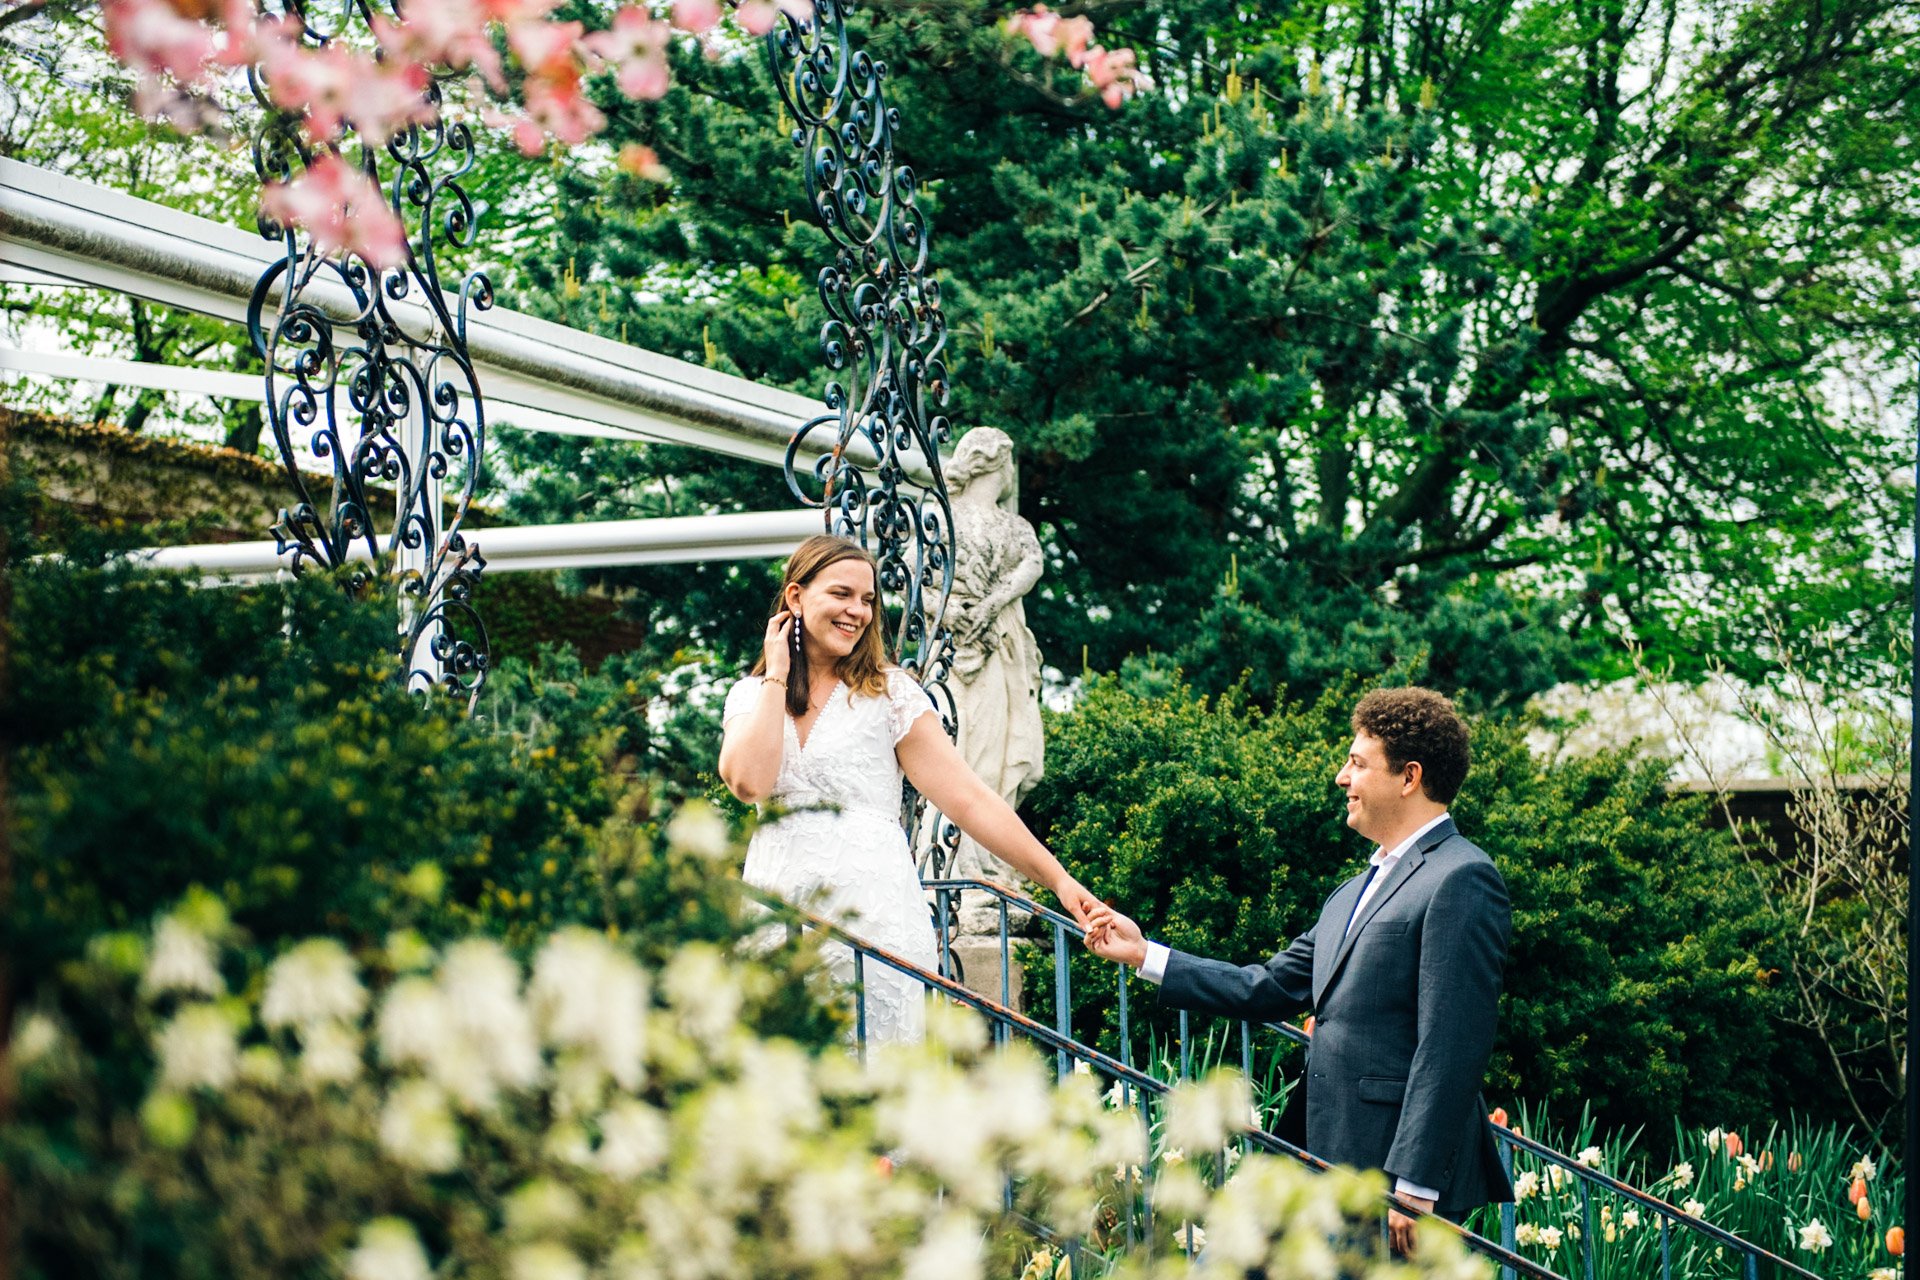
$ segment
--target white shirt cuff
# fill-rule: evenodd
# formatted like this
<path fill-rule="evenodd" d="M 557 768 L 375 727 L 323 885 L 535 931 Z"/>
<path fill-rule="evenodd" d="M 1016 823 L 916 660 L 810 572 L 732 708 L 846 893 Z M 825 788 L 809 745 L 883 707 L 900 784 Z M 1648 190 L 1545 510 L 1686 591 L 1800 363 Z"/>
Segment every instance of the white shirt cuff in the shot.
<path fill-rule="evenodd" d="M 1138 970 L 1143 978 L 1157 985 L 1164 981 L 1165 973 L 1170 956 L 1170 949 L 1163 944 L 1148 940 L 1146 947 L 1146 957 Z"/>
<path fill-rule="evenodd" d="M 1405 1178 L 1397 1178 L 1395 1186 L 1395 1195 L 1431 1201 L 1437 1203 L 1439 1196 L 1439 1191 L 1413 1183 Z"/>

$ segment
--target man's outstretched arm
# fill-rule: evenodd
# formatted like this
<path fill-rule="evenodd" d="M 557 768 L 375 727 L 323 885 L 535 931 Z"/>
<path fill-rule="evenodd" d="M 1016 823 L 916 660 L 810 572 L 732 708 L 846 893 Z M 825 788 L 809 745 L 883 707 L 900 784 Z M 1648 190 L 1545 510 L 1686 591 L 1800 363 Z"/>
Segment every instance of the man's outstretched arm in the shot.
<path fill-rule="evenodd" d="M 1146 939 L 1136 922 L 1104 905 L 1091 912 L 1086 946 L 1100 956 L 1139 968 L 1144 976 L 1162 986 L 1162 1002 L 1196 1011 L 1263 1021 L 1285 1019 L 1312 1007 L 1311 978 L 1315 930 L 1308 931 L 1264 965 L 1238 966 L 1174 950 Z"/>

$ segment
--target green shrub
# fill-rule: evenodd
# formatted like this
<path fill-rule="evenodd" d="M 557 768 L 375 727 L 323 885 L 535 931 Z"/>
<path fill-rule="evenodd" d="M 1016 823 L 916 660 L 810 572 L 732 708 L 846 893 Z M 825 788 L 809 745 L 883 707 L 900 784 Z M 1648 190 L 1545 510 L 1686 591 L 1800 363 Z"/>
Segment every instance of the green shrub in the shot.
<path fill-rule="evenodd" d="M 1706 829 L 1698 802 L 1667 797 L 1663 762 L 1617 754 L 1546 769 L 1528 753 L 1520 725 L 1486 720 L 1475 725 L 1474 768 L 1454 809 L 1462 829 L 1494 857 L 1508 883 L 1515 913 L 1499 1038 L 1488 1080 L 1489 1098 L 1525 1097 L 1574 1112 L 1588 1102 L 1605 1125 L 1664 1131 L 1673 1120 L 1748 1124 L 1817 1102 L 1794 1041 L 1780 1032 L 1783 1004 L 1772 984 L 1777 929 L 1725 841 Z M 1333 783 L 1350 737 L 1346 716 L 1357 691 L 1333 690 L 1316 703 L 1262 712 L 1237 691 L 1209 700 L 1164 675 L 1093 679 L 1072 711 L 1049 717 L 1047 775 L 1028 802 L 1032 823 L 1081 880 L 1171 946 L 1241 962 L 1259 962 L 1313 922 L 1328 892 L 1362 867 L 1370 848 L 1346 828 Z M 1083 1038 L 1115 1034 L 1112 968 L 1084 954 L 1075 960 L 1075 1023 Z M 1175 1024 L 1135 982 L 1135 1023 L 1168 1035 Z M 1042 956 L 1027 983 L 1045 1005 L 1053 987 Z"/>
<path fill-rule="evenodd" d="M 688 701 L 657 726 L 646 713 L 669 679 L 635 655 L 618 655 L 591 673 L 566 649 L 503 663 L 491 679 L 478 716 L 403 692 L 394 677 L 392 598 L 351 599 L 323 576 L 242 590 L 201 588 L 184 578 L 71 559 L 22 563 L 13 569 L 13 698 L 0 712 L 12 732 L 18 841 L 15 903 L 0 925 L 0 943 L 29 982 L 97 931 L 140 926 L 195 884 L 215 892 L 259 943 L 324 931 L 361 939 L 405 922 L 433 934 L 478 929 L 517 943 L 561 923 L 604 919 L 601 883 L 587 863 L 588 838 L 621 796 L 643 827 L 666 802 L 701 790 L 719 739 L 712 712 Z"/>

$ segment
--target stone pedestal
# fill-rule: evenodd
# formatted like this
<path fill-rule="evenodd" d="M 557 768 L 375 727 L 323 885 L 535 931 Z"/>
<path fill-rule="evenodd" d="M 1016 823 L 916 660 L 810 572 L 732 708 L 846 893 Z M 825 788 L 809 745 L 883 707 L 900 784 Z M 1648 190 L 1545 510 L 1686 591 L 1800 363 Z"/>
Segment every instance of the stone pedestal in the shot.
<path fill-rule="evenodd" d="M 1001 966 L 996 914 L 995 932 L 993 936 L 957 935 L 950 946 L 964 976 L 964 985 L 976 993 L 996 1002 L 1001 1001 Z M 1032 945 L 1029 941 L 1016 938 L 1010 940 L 1011 971 L 1008 976 L 1008 1007 L 1018 1012 L 1023 1010 L 1022 972 L 1021 967 L 1023 949 Z"/>

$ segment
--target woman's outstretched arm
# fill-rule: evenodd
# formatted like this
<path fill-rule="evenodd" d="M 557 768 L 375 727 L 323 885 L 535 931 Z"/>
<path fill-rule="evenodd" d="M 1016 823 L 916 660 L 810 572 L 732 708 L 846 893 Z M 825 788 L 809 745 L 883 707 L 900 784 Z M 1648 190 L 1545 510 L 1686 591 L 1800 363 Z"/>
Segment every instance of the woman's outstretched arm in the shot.
<path fill-rule="evenodd" d="M 1097 901 L 1028 829 L 1011 807 L 972 771 L 941 727 L 937 715 L 920 715 L 895 749 L 904 772 L 915 788 L 977 843 L 1027 877 L 1050 890 L 1063 906 L 1083 927 Z"/>

